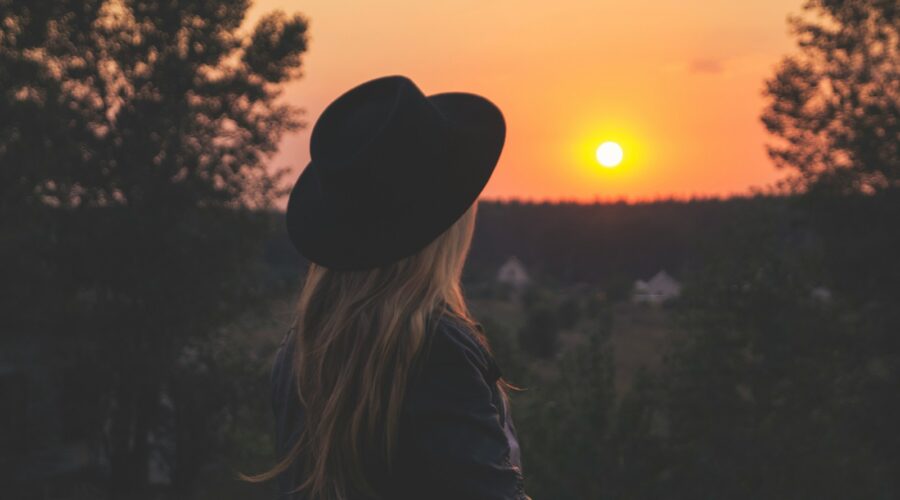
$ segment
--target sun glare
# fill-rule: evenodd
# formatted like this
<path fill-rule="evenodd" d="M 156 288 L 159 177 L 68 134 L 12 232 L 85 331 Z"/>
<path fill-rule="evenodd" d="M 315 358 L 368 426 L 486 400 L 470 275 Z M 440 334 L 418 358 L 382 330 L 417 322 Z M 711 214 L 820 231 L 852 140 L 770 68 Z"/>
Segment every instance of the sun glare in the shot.
<path fill-rule="evenodd" d="M 596 159 L 603 167 L 612 168 L 620 164 L 623 158 L 624 154 L 622 147 L 616 142 L 607 141 L 599 145 L 596 151 Z"/>

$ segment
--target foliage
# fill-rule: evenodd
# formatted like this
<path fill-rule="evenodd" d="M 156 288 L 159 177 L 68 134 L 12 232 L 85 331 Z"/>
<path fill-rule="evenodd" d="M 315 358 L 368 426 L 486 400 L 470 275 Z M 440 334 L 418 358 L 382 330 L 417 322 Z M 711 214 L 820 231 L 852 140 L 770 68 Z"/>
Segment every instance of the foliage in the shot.
<path fill-rule="evenodd" d="M 860 304 L 858 295 L 834 278 L 838 273 L 832 254 L 856 248 L 859 242 L 846 237 L 851 233 L 842 228 L 843 240 L 831 243 L 815 219 L 824 214 L 810 211 L 804 201 L 786 213 L 737 222 L 734 229 L 718 237 L 718 244 L 708 249 L 706 263 L 693 275 L 678 307 L 687 337 L 675 347 L 660 378 L 660 403 L 666 426 L 663 451 L 667 467 L 662 484 L 673 498 L 893 498 L 897 493 L 896 470 L 899 447 L 884 417 L 897 414 L 897 406 L 886 391 L 897 385 L 897 349 L 888 321 L 897 316 Z M 877 231 L 877 226 L 858 230 L 879 242 L 869 256 L 884 264 L 879 273 L 896 274 L 897 263 L 887 263 L 889 234 Z M 854 211 L 854 221 L 884 218 L 882 201 L 869 200 L 867 210 Z M 825 302 L 809 292 L 824 283 L 835 290 L 835 299 Z M 860 279 L 869 269 L 857 268 L 853 271 Z M 868 292 L 864 303 L 881 300 Z M 839 202 L 842 207 L 852 206 L 852 199 Z"/>
<path fill-rule="evenodd" d="M 613 464 L 609 447 L 611 424 L 610 420 L 615 398 L 613 391 L 611 353 L 603 331 L 590 337 L 590 348 L 568 352 L 559 363 L 561 372 L 557 380 L 546 381 L 536 380 L 526 388 L 526 392 L 517 398 L 513 411 L 522 446 L 528 493 L 537 498 L 576 499 L 583 498 L 602 498 L 601 493 L 607 486 L 608 472 Z"/>
<path fill-rule="evenodd" d="M 808 0 L 805 5 L 806 16 L 794 16 L 789 21 L 800 48 L 799 54 L 785 57 L 765 88 L 770 103 L 761 117 L 766 128 L 782 141 L 769 147 L 769 153 L 777 166 L 790 168 L 797 174 L 792 180 L 795 189 L 813 189 L 836 193 L 867 193 L 900 185 L 900 42 L 900 7 L 895 0 Z"/>
<path fill-rule="evenodd" d="M 306 21 L 277 12 L 263 17 L 248 40 L 237 31 L 249 5 L 248 1 L 183 3 L 112 1 L 74 2 L 59 1 L 36 3 L 2 2 L 2 59 L 4 87 L 0 157 L 4 165 L 4 187 L 20 198 L 66 207 L 87 206 L 125 206 L 178 213 L 188 207 L 244 205 L 258 207 L 268 205 L 280 175 L 268 172 L 263 160 L 273 153 L 282 134 L 299 126 L 296 107 L 277 102 L 280 83 L 296 75 L 306 44 Z"/>
<path fill-rule="evenodd" d="M 740 213 L 729 225 L 711 229 L 714 236 L 700 247 L 687 274 L 682 298 L 673 306 L 681 334 L 673 338 L 664 364 L 657 372 L 641 371 L 624 394 L 613 394 L 614 360 L 603 320 L 611 311 L 602 308 L 600 330 L 590 332 L 588 345 L 565 350 L 554 364 L 558 374 L 535 370 L 535 353 L 520 351 L 518 363 L 529 371 L 521 379 L 526 391 L 513 394 L 514 413 L 521 443 L 528 492 L 535 498 L 670 498 L 797 499 L 860 498 L 889 499 L 897 496 L 900 446 L 893 428 L 900 414 L 895 394 L 900 386 L 900 347 L 897 342 L 896 286 L 900 265 L 895 256 L 897 232 L 890 230 L 900 213 L 897 193 L 888 191 L 874 196 L 795 200 Z M 556 303 L 563 294 L 544 289 L 539 304 Z M 823 285 L 833 291 L 831 300 L 810 292 Z"/>
<path fill-rule="evenodd" d="M 580 319 L 582 312 L 581 304 L 577 297 L 567 297 L 561 301 L 557 309 L 557 316 L 561 328 L 566 329 L 572 328 Z"/>
<path fill-rule="evenodd" d="M 656 430 L 653 380 L 645 373 L 639 376 L 633 388 L 622 398 L 617 398 L 614 387 L 614 366 L 613 351 L 609 341 L 610 316 L 607 310 L 601 317 L 598 328 L 590 333 L 585 346 L 565 352 L 559 361 L 559 375 L 553 378 L 533 377 L 525 387 L 525 392 L 515 395 L 513 412 L 522 448 L 527 490 L 534 498 L 550 498 L 562 500 L 589 498 L 658 498 L 662 491 L 656 481 L 662 470 L 660 443 Z"/>
<path fill-rule="evenodd" d="M 274 484 L 249 484 L 237 479 L 237 473 L 262 470 L 270 466 L 275 455 L 272 434 L 272 408 L 270 378 L 271 363 L 278 340 L 277 336 L 264 339 L 247 337 L 246 330 L 273 328 L 282 329 L 271 316 L 271 311 L 264 307 L 253 311 L 246 320 L 224 332 L 219 342 L 197 342 L 191 350 L 194 363 L 183 364 L 174 374 L 173 397 L 179 410 L 179 419 L 188 419 L 180 428 L 177 454 L 170 459 L 177 461 L 187 461 L 195 470 L 184 490 L 193 493 L 193 498 L 271 498 L 274 494 Z"/>
<path fill-rule="evenodd" d="M 521 329 L 518 336 L 521 347 L 527 352 L 534 356 L 541 358 L 552 358 L 556 353 L 559 346 L 559 321 L 555 310 L 547 305 L 540 305 L 530 309 L 525 326 Z"/>
<path fill-rule="evenodd" d="M 266 166 L 283 133 L 300 127 L 299 110 L 278 100 L 282 83 L 298 76 L 302 55 L 306 50 L 306 19 L 277 12 L 265 15 L 247 35 L 239 31 L 250 2 L 178 2 L 114 0 L 79 2 L 45 0 L 37 2 L 0 1 L 0 198 L 0 222 L 3 226 L 0 271 L 7 278 L 0 285 L 5 321 L 26 332 L 55 331 L 61 340 L 89 346 L 104 382 L 95 388 L 100 415 L 108 422 L 102 436 L 86 429 L 81 438 L 108 443 L 112 493 L 119 498 L 146 487 L 152 432 L 161 425 L 165 412 L 163 394 L 192 385 L 203 397 L 176 397 L 177 426 L 206 421 L 225 404 L 209 387 L 214 381 L 185 373 L 198 367 L 177 365 L 187 345 L 216 336 L 217 327 L 260 298 L 258 261 L 270 218 L 254 210 L 271 206 L 285 170 L 272 172 Z M 175 461 L 175 487 L 185 491 L 198 472 L 197 465 L 214 451 L 209 435 L 175 427 L 180 452 L 188 459 Z"/>
<path fill-rule="evenodd" d="M 479 318 L 490 346 L 492 354 L 501 368 L 503 378 L 510 383 L 517 386 L 529 380 L 530 374 L 528 369 L 529 359 L 522 350 L 513 331 L 502 323 L 494 320 L 489 317 Z"/>

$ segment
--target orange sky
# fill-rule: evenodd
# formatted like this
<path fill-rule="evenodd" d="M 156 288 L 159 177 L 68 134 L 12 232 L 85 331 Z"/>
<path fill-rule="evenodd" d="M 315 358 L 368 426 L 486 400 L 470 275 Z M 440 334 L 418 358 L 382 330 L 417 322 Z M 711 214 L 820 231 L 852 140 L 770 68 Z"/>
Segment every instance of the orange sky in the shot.
<path fill-rule="evenodd" d="M 369 1 L 329 0 L 257 0 L 247 20 L 253 23 L 262 13 L 276 9 L 302 13 L 310 19 L 310 49 L 304 60 L 304 76 L 286 88 L 285 98 L 305 108 L 308 128 L 285 137 L 272 165 L 292 167 L 298 174 L 308 161 L 308 140 L 312 124 L 327 104 L 345 90 L 368 79 L 389 74 L 404 74 L 416 81 L 426 94 L 460 90 L 486 95 L 502 109 L 508 122 L 507 142 L 499 164 L 483 195 L 487 198 L 562 199 L 582 201 L 737 194 L 772 183 L 783 175 L 772 166 L 763 149 L 768 138 L 758 118 L 764 103 L 761 93 L 764 81 L 782 55 L 794 49 L 784 21 L 789 13 L 798 13 L 803 0 L 621 0 L 542 0 L 389 0 Z M 613 170 L 597 165 L 593 151 L 604 140 L 618 141 L 625 149 L 625 161 Z"/>

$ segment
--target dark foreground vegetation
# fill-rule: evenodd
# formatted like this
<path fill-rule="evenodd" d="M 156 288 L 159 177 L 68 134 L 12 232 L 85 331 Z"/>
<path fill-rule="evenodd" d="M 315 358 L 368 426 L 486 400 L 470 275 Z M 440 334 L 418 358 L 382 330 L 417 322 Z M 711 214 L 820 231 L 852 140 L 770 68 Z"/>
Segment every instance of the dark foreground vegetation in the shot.
<path fill-rule="evenodd" d="M 511 327 L 496 304 L 479 310 L 510 381 L 527 389 L 514 397 L 530 489 L 536 498 L 786 498 L 894 498 L 898 493 L 900 445 L 893 428 L 899 416 L 900 316 L 896 309 L 900 268 L 894 256 L 900 245 L 900 199 L 895 192 L 877 196 L 824 201 L 797 198 L 726 202 L 715 208 L 733 214 L 724 225 L 704 225 L 705 242 L 695 246 L 689 236 L 690 258 L 676 265 L 685 288 L 680 297 L 662 306 L 670 319 L 665 339 L 658 347 L 664 360 L 657 364 L 647 357 L 626 386 L 616 383 L 618 356 L 632 356 L 617 345 L 629 340 L 612 327 L 622 310 L 614 299 L 600 300 L 576 286 L 576 307 L 572 307 L 573 288 L 524 292 L 523 321 Z M 544 340 L 536 350 L 526 337 L 535 322 L 541 321 Z M 660 220 L 691 210 L 690 205 L 676 208 L 662 204 L 656 208 Z M 567 349 L 561 340 L 575 331 L 585 340 Z M 642 254 L 642 248 L 611 244 L 622 254 Z M 615 207 L 583 207 L 580 216 L 611 210 Z M 652 210 L 651 206 L 633 207 L 637 213 Z M 542 319 L 542 311 L 551 311 L 551 320 Z M 606 267 L 599 259 L 592 267 Z M 537 206 L 520 211 L 535 213 Z"/>
<path fill-rule="evenodd" d="M 508 380 L 526 390 L 512 394 L 530 490 L 535 498 L 894 498 L 900 450 L 894 427 L 900 417 L 897 300 L 900 197 L 888 191 L 879 195 L 826 200 L 782 197 L 636 205 L 541 205 L 484 203 L 466 285 Z M 272 351 L 288 323 L 302 268 L 284 237 L 279 214 L 209 213 L 210 219 L 232 227 L 259 217 L 263 244 L 232 262 L 211 262 L 208 257 L 184 269 L 160 271 L 151 287 L 188 288 L 221 298 L 220 286 L 242 291 L 233 311 L 215 306 L 200 319 L 192 319 L 201 297 L 160 297 L 154 312 L 175 324 L 197 325 L 171 358 L 108 328 L 135 317 L 136 304 L 116 300 L 118 293 L 95 285 L 101 278 L 135 287 L 132 276 L 105 276 L 123 257 L 123 253 L 91 251 L 91 228 L 115 213 L 84 215 L 49 210 L 40 234 L 56 234 L 55 243 L 21 257 L 3 285 L 17 284 L 4 301 L 4 396 L 9 404 L 3 434 L 8 485 L 23 498 L 93 498 L 106 495 L 115 412 L 124 410 L 117 375 L 126 359 L 164 381 L 141 406 L 148 430 L 143 467 L 149 467 L 148 491 L 202 498 L 266 497 L 267 488 L 242 485 L 232 477 L 235 470 L 257 470 L 271 459 L 271 421 L 267 377 Z M 640 317 L 664 313 L 663 335 L 653 348 L 663 361 L 641 354 L 627 363 L 643 367 L 618 384 L 617 354 L 635 356 L 615 348 L 627 331 L 613 335 L 613 324 L 626 306 Z M 681 296 L 661 306 L 629 305 L 631 281 L 648 276 L 660 266 L 672 271 L 685 286 Z M 495 281 L 493 272 L 514 253 L 532 275 L 532 284 L 519 292 Z M 594 242 L 559 229 L 579 222 L 607 236 Z M 554 255 L 566 246 L 578 246 L 566 255 L 584 271 L 570 275 Z M 216 269 L 233 265 L 244 270 L 226 284 Z M 611 220 L 614 213 L 617 230 L 592 221 Z M 828 289 L 829 297 L 815 296 L 815 289 Z M 483 233 L 501 237 L 489 244 Z"/>

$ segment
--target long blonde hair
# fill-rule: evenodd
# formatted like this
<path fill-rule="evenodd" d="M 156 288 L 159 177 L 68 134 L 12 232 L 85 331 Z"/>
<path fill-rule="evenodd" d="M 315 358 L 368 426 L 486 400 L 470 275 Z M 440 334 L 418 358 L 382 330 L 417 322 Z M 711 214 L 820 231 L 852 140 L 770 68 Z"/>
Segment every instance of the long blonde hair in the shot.
<path fill-rule="evenodd" d="M 389 469 L 395 452 L 400 412 L 406 385 L 427 335 L 426 329 L 437 314 L 447 314 L 474 326 L 461 289 L 460 278 L 474 232 L 477 204 L 473 205 L 457 222 L 421 251 L 398 262 L 368 271 L 335 271 L 311 264 L 299 298 L 294 335 L 293 365 L 298 395 L 307 415 L 300 437 L 286 456 L 270 471 L 244 479 L 255 482 L 273 479 L 300 460 L 304 478 L 294 491 L 306 491 L 311 500 L 344 500 L 352 491 L 377 496 L 366 468 L 366 456 L 378 456 Z M 488 346 L 482 336 L 479 341 Z"/>

